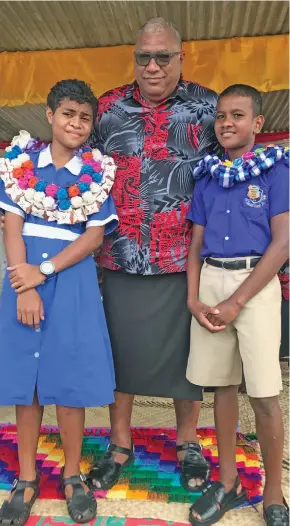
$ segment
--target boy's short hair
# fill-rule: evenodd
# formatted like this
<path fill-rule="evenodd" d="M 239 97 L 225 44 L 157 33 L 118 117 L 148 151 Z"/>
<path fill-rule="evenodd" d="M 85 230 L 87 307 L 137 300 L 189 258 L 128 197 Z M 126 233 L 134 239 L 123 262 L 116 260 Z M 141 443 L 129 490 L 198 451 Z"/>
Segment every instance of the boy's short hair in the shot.
<path fill-rule="evenodd" d="M 47 105 L 54 113 L 64 99 L 74 100 L 80 104 L 88 103 L 92 107 L 93 113 L 93 119 L 95 120 L 97 114 L 98 106 L 98 102 L 93 92 L 88 84 L 81 80 L 73 79 L 68 79 L 57 82 L 51 89 L 48 95 L 47 100 Z"/>
<path fill-rule="evenodd" d="M 252 99 L 252 104 L 254 116 L 262 115 L 262 97 L 259 91 L 253 87 L 249 85 L 241 84 L 235 84 L 228 87 L 219 95 L 219 99 L 225 96 L 232 95 L 238 95 L 244 97 L 248 97 Z"/>

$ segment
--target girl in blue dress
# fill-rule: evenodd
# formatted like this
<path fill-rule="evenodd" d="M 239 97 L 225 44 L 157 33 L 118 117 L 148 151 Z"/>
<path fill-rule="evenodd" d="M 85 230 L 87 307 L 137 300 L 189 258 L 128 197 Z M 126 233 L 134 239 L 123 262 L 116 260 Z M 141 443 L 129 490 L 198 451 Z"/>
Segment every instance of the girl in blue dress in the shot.
<path fill-rule="evenodd" d="M 12 142 L 0 164 L 0 207 L 5 213 L 4 242 L 9 266 L 4 281 L 0 307 L 0 359 L 3 373 L 0 384 L 0 405 L 15 405 L 18 433 L 18 447 L 20 475 L 13 486 L 9 500 L 5 501 L 0 511 L 0 524 L 23 524 L 27 521 L 39 491 L 39 476 L 35 467 L 37 446 L 44 405 L 55 404 L 65 458 L 65 464 L 61 477 L 70 517 L 77 523 L 88 522 L 96 516 L 96 502 L 80 471 L 80 459 L 86 407 L 107 405 L 114 402 L 115 379 L 109 338 L 100 295 L 92 252 L 102 244 L 103 236 L 114 230 L 118 223 L 115 206 L 109 193 L 114 180 L 115 166 L 112 159 L 88 147 L 82 147 L 90 135 L 97 109 L 97 101 L 91 90 L 83 81 L 65 80 L 56 84 L 49 93 L 47 104 L 47 118 L 52 127 L 53 137 L 51 146 L 36 152 L 32 147 L 28 132 L 21 132 Z"/>

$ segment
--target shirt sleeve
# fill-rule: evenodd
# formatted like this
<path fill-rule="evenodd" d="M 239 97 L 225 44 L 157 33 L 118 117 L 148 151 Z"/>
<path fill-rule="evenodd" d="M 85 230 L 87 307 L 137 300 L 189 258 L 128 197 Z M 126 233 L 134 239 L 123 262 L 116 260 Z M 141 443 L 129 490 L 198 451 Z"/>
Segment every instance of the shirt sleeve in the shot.
<path fill-rule="evenodd" d="M 10 212 L 25 218 L 25 212 L 15 203 L 8 196 L 5 191 L 5 186 L 0 176 L 0 210 L 4 211 L 5 212 Z"/>
<path fill-rule="evenodd" d="M 88 220 L 86 224 L 86 228 L 87 227 L 105 226 L 105 235 L 112 233 L 117 227 L 119 222 L 117 213 L 113 199 L 111 195 L 109 195 L 105 202 L 102 205 L 99 212 L 90 215 Z"/>
<path fill-rule="evenodd" d="M 187 218 L 194 223 L 198 224 L 205 227 L 206 225 L 206 216 L 203 199 L 201 191 L 201 181 L 197 181 L 195 184 L 192 198 L 190 206 L 188 213 Z"/>
<path fill-rule="evenodd" d="M 270 218 L 285 212 L 289 211 L 289 167 L 284 161 L 280 161 L 275 167 L 271 176 L 269 195 L 269 206 Z"/>

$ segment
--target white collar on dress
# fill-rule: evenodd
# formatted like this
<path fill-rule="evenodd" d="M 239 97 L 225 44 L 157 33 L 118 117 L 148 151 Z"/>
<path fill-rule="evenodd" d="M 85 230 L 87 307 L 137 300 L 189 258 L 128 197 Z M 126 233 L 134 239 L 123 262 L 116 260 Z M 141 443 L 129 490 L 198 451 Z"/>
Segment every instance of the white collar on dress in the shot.
<path fill-rule="evenodd" d="M 53 163 L 50 146 L 49 144 L 45 149 L 40 152 L 38 160 L 38 168 L 43 168 Z M 82 166 L 82 161 L 79 157 L 75 156 L 64 166 L 70 173 L 71 173 L 77 177 L 80 173 Z"/>

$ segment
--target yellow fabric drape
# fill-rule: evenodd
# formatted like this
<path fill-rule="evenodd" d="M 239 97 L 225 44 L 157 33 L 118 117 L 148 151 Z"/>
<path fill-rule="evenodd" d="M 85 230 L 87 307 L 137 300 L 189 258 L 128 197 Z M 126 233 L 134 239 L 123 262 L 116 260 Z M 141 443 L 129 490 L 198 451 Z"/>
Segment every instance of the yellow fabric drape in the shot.
<path fill-rule="evenodd" d="M 0 106 L 15 106 L 27 103 L 34 104 L 45 102 L 48 91 L 55 82 L 67 78 L 78 78 L 90 83 L 97 96 L 110 89 L 132 81 L 134 77 L 133 62 L 133 45 L 87 49 L 38 51 L 28 52 L 0 52 Z M 183 69 L 183 77 L 188 80 L 193 80 L 218 92 L 222 91 L 227 86 L 234 83 L 250 84 L 263 92 L 289 89 L 289 35 L 273 35 L 275 36 L 235 38 L 220 40 L 193 41 L 184 43 L 185 59 Z"/>

